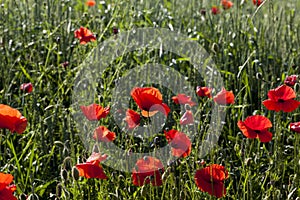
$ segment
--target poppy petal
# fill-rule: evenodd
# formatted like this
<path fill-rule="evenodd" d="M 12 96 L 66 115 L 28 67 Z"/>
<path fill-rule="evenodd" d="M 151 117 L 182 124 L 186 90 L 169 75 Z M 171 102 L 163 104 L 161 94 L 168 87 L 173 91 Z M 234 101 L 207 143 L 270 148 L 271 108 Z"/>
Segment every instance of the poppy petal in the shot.
<path fill-rule="evenodd" d="M 79 172 L 79 176 L 82 176 L 89 179 L 90 178 L 107 179 L 107 177 L 103 170 L 103 169 L 99 163 L 100 162 L 97 162 L 93 163 L 88 163 L 76 164 L 76 168 L 77 168 Z"/>
<path fill-rule="evenodd" d="M 266 142 L 270 142 L 272 139 L 272 133 L 266 130 L 261 131 L 258 135 L 258 137 L 260 141 L 265 143 Z"/>
<path fill-rule="evenodd" d="M 248 128 L 247 127 L 244 122 L 240 121 L 239 121 L 237 125 L 238 125 L 239 129 L 242 131 L 243 135 L 250 139 L 253 139 L 257 137 L 257 133 L 256 133 L 252 130 Z"/>
<path fill-rule="evenodd" d="M 186 125 L 193 124 L 194 122 L 194 118 L 191 110 L 186 110 L 182 117 L 180 119 L 180 124 L 182 125 Z"/>
<path fill-rule="evenodd" d="M 291 130 L 296 132 L 299 133 L 300 133 L 300 122 L 293 122 L 295 123 L 290 123 L 290 128 Z"/>

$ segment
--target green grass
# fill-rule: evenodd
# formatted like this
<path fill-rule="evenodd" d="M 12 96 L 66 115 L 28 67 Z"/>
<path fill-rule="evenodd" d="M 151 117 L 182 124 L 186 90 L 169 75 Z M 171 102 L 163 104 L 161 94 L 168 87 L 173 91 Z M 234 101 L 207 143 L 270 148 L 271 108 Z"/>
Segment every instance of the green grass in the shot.
<path fill-rule="evenodd" d="M 230 177 L 225 182 L 227 194 L 223 199 L 295 199 L 300 196 L 300 135 L 289 130 L 289 123 L 300 120 L 298 110 L 291 113 L 276 113 L 268 110 L 260 103 L 266 99 L 269 90 L 282 84 L 285 77 L 292 74 L 299 74 L 300 66 L 300 22 L 299 14 L 300 2 L 293 0 L 280 1 L 268 0 L 259 10 L 249 1 L 234 1 L 234 8 L 213 16 L 210 11 L 211 5 L 219 5 L 219 1 L 187 0 L 118 1 L 116 0 L 98 1 L 96 7 L 88 8 L 83 1 L 31 0 L 2 0 L 0 11 L 0 103 L 9 105 L 20 110 L 28 120 L 28 127 L 22 135 L 12 134 L 6 130 L 0 130 L 0 171 L 12 174 L 17 188 L 16 195 L 36 193 L 40 199 L 55 199 L 56 187 L 62 187 L 61 199 L 215 199 L 208 194 L 199 191 L 194 182 L 194 172 L 202 166 L 197 162 L 203 159 L 209 164 L 222 164 L 229 171 Z M 84 179 L 74 180 L 72 176 L 72 166 L 85 160 L 90 154 L 82 142 L 81 137 L 83 133 L 79 132 L 72 115 L 72 95 L 76 75 L 80 67 L 91 51 L 104 41 L 115 36 L 112 32 L 113 27 L 117 27 L 121 33 L 135 28 L 152 27 L 173 29 L 191 38 L 205 48 L 212 58 L 224 81 L 225 88 L 233 91 L 236 97 L 235 104 L 226 108 L 226 120 L 217 146 L 203 158 L 199 158 L 198 152 L 194 149 L 190 156 L 165 169 L 164 183 L 160 188 L 147 185 L 138 188 L 132 184 L 130 173 L 121 172 L 104 165 L 103 168 L 109 179 L 105 180 Z M 95 101 L 104 105 L 111 105 L 112 91 L 115 85 L 114 80 L 125 75 L 131 68 L 148 63 L 158 63 L 170 65 L 173 58 L 178 62 L 172 66 L 182 74 L 188 77 L 193 87 L 205 84 L 201 75 L 194 73 L 191 64 L 177 55 L 169 53 L 159 56 L 159 49 L 145 49 L 135 51 L 122 55 L 111 63 L 101 78 Z M 264 144 L 244 137 L 236 125 L 239 120 L 243 120 L 254 113 L 264 114 L 272 121 L 273 126 L 270 130 L 273 134 L 272 141 Z M 88 27 L 97 37 L 97 42 L 80 45 L 73 32 L 81 26 Z M 169 120 L 166 126 L 170 128 L 178 126 L 180 108 L 171 103 L 172 92 L 158 84 L 168 104 L 172 105 L 174 120 Z M 116 132 L 120 143 L 127 139 L 114 124 L 113 114 L 100 122 Z M 34 91 L 30 94 L 23 93 L 18 87 L 25 82 L 31 82 L 34 86 Z M 210 105 L 210 100 L 203 100 L 198 99 L 199 106 L 197 111 L 204 115 L 208 113 L 204 105 Z M 208 122 L 199 117 L 200 125 L 206 127 L 203 132 L 207 130 Z M 202 16 L 200 12 L 202 8 L 206 9 L 206 15 Z M 129 145 L 139 141 L 130 141 L 125 149 L 129 150 Z M 69 64 L 65 69 L 61 64 L 67 61 Z M 295 90 L 299 95 L 299 85 L 295 85 Z M 61 175 L 62 169 L 66 175 L 64 179 Z M 147 147 L 135 150 L 148 150 Z M 131 100 L 130 105 L 136 108 Z"/>

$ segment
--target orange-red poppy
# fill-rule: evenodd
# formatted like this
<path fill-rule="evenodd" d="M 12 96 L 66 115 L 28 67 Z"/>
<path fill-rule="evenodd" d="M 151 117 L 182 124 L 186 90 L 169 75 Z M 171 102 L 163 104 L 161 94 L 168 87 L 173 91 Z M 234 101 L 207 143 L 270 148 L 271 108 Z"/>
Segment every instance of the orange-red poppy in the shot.
<path fill-rule="evenodd" d="M 95 140 L 105 142 L 110 142 L 114 140 L 115 140 L 116 136 L 116 134 L 115 133 L 110 131 L 109 129 L 104 126 L 99 126 L 99 127 L 95 129 L 93 137 Z"/>
<path fill-rule="evenodd" d="M 290 123 L 290 130 L 294 131 L 295 132 L 300 133 L 300 122 L 292 122 L 294 123 Z"/>
<path fill-rule="evenodd" d="M 125 120 L 127 123 L 127 125 L 128 129 L 132 129 L 139 125 L 140 121 L 141 118 L 139 114 L 133 110 L 129 109 L 126 111 L 126 115 Z"/>
<path fill-rule="evenodd" d="M 193 124 L 194 122 L 194 118 L 191 110 L 186 110 L 182 117 L 180 119 L 180 124 L 182 125 L 186 125 Z"/>
<path fill-rule="evenodd" d="M 27 93 L 31 93 L 33 91 L 33 87 L 32 83 L 23 83 L 22 85 L 21 83 L 20 90 L 21 90 Z"/>
<path fill-rule="evenodd" d="M 232 91 L 228 91 L 224 88 L 222 88 L 222 90 L 213 98 L 216 103 L 222 105 L 230 104 L 234 104 L 234 101 L 235 97 Z"/>
<path fill-rule="evenodd" d="M 76 39 L 77 37 L 80 41 L 80 44 L 85 44 L 92 41 L 96 41 L 96 38 L 91 31 L 84 27 L 80 27 L 79 29 L 75 30 L 74 34 Z"/>
<path fill-rule="evenodd" d="M 142 115 L 145 117 L 149 117 L 153 115 L 159 111 L 166 115 L 167 116 L 170 111 L 170 109 L 167 104 L 163 103 L 162 96 L 162 95 L 158 89 L 153 87 L 145 87 L 141 88 L 137 87 L 132 89 L 131 94 L 132 97 L 138 106 L 142 111 Z"/>
<path fill-rule="evenodd" d="M 216 15 L 220 13 L 220 9 L 216 6 L 212 6 L 211 10 L 212 14 Z"/>
<path fill-rule="evenodd" d="M 284 84 L 286 84 L 288 86 L 293 87 L 297 82 L 298 76 L 296 75 L 289 75 L 291 76 L 287 76 L 284 82 Z"/>
<path fill-rule="evenodd" d="M 101 164 L 99 163 L 107 158 L 107 155 L 102 155 L 99 153 L 97 153 L 93 152 L 93 153 L 88 159 L 85 163 L 76 164 L 76 168 L 77 168 L 79 172 L 79 176 L 81 176 L 87 178 L 94 178 L 103 179 L 107 179 L 107 177 L 103 170 Z"/>
<path fill-rule="evenodd" d="M 16 186 L 11 184 L 13 180 L 13 176 L 10 174 L 5 174 L 0 172 L 0 200 L 17 200 L 17 199 L 14 195 L 13 197 L 13 193 L 16 189 Z"/>
<path fill-rule="evenodd" d="M 271 89 L 268 93 L 268 97 L 270 98 L 262 102 L 265 107 L 269 110 L 273 110 L 277 112 L 279 111 L 290 112 L 295 111 L 293 110 L 297 109 L 300 104 L 300 102 L 293 99 L 296 98 L 296 95 L 293 89 L 290 87 L 286 85 L 281 85 L 275 89 Z"/>
<path fill-rule="evenodd" d="M 9 129 L 12 133 L 16 132 L 20 134 L 24 132 L 26 128 L 27 124 L 27 120 L 24 116 L 23 117 L 19 111 L 7 105 L 1 104 L 0 105 L 0 128 L 5 128 Z"/>
<path fill-rule="evenodd" d="M 195 181 L 197 186 L 200 190 L 200 191 L 209 193 L 209 194 L 218 198 L 223 198 L 226 194 L 226 189 L 224 183 L 224 182 L 228 177 L 228 171 L 222 166 L 217 164 L 213 164 L 211 165 L 196 171 L 195 176 Z"/>
<path fill-rule="evenodd" d="M 96 5 L 96 1 L 94 0 L 88 0 L 87 2 L 86 0 L 86 5 L 92 7 Z"/>
<path fill-rule="evenodd" d="M 239 128 L 246 137 L 251 139 L 258 138 L 262 142 L 267 142 L 271 141 L 272 137 L 272 133 L 267 130 L 272 127 L 272 125 L 271 121 L 267 118 L 263 116 L 259 115 L 253 115 L 255 116 L 250 116 L 246 118 L 244 122 L 240 120 L 237 125 L 238 125 Z"/>
<path fill-rule="evenodd" d="M 227 0 L 221 0 L 221 3 L 224 10 L 230 9 L 233 5 L 233 3 L 231 1 Z"/>
<path fill-rule="evenodd" d="M 211 90 L 213 89 L 206 87 L 197 86 L 196 92 L 199 97 L 205 97 L 205 96 L 209 98 L 212 98 L 211 94 Z"/>
<path fill-rule="evenodd" d="M 162 185 L 162 174 L 164 171 L 163 165 L 159 159 L 149 156 L 145 156 L 145 157 L 138 160 L 137 161 L 134 168 L 133 169 L 132 174 L 132 178 L 133 184 L 137 186 L 141 186 L 145 184 L 150 184 L 154 186 L 158 186 Z"/>
<path fill-rule="evenodd" d="M 168 131 L 163 132 L 165 133 L 165 136 L 168 142 L 172 148 L 172 155 L 176 157 L 187 157 L 191 152 L 191 142 L 188 136 L 183 133 L 173 129 Z"/>
<path fill-rule="evenodd" d="M 191 97 L 184 94 L 179 94 L 176 96 L 172 97 L 172 101 L 173 100 L 175 104 L 181 104 L 185 105 L 183 104 L 189 104 L 187 105 L 193 106 L 197 104 L 191 100 Z"/>
<path fill-rule="evenodd" d="M 257 6 L 260 6 L 263 2 L 263 0 L 252 0 L 253 4 Z"/>
<path fill-rule="evenodd" d="M 108 107 L 103 108 L 102 106 L 94 103 L 88 106 L 80 106 L 80 108 L 88 120 L 92 121 L 96 121 L 102 119 L 100 118 L 105 118 L 109 113 L 110 112 L 110 108 Z"/>

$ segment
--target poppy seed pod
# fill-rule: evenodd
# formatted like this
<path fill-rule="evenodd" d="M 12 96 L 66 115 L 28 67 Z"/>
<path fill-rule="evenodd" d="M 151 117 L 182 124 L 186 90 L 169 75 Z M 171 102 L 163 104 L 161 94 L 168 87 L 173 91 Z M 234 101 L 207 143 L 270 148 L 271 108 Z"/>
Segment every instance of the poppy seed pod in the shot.
<path fill-rule="evenodd" d="M 74 166 L 73 165 L 72 172 L 72 176 L 75 181 L 77 181 L 79 178 L 79 173 L 78 169 Z"/>
<path fill-rule="evenodd" d="M 61 172 L 60 176 L 61 174 L 61 178 L 63 181 L 67 181 L 68 177 L 68 174 L 66 170 L 64 168 L 63 170 L 62 168 Z"/>
<path fill-rule="evenodd" d="M 72 161 L 70 157 L 66 157 L 63 162 L 64 169 L 67 169 L 65 170 L 70 171 L 72 168 Z"/>
<path fill-rule="evenodd" d="M 31 194 L 29 195 L 27 200 L 39 200 L 39 198 L 37 194 Z"/>
<path fill-rule="evenodd" d="M 58 185 L 57 183 L 56 190 L 56 197 L 60 198 L 62 194 L 62 188 L 63 190 L 61 183 L 59 183 Z"/>

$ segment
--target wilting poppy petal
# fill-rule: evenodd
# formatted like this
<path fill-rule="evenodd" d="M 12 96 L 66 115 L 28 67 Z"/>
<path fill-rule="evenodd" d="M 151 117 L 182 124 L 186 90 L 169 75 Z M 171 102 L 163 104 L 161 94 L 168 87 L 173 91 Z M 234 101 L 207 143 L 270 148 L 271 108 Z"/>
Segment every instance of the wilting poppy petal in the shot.
<path fill-rule="evenodd" d="M 268 93 L 268 97 L 270 98 L 262 102 L 265 107 L 269 110 L 273 110 L 277 112 L 279 111 L 290 112 L 291 112 L 298 108 L 300 104 L 300 102 L 293 99 L 297 96 L 296 95 L 293 89 L 290 87 L 286 85 L 281 85 L 275 89 L 271 89 Z"/>
<path fill-rule="evenodd" d="M 96 1 L 94 0 L 88 0 L 87 2 L 86 0 L 86 5 L 90 6 L 91 7 L 95 6 L 96 5 Z"/>
<path fill-rule="evenodd" d="M 211 90 L 213 89 L 207 87 L 203 87 L 197 86 L 196 91 L 197 95 L 200 97 L 205 97 L 205 96 L 209 98 L 212 98 L 211 94 Z"/>
<path fill-rule="evenodd" d="M 211 10 L 212 14 L 216 15 L 220 13 L 220 11 L 218 7 L 216 6 L 212 6 Z"/>
<path fill-rule="evenodd" d="M 24 132 L 26 128 L 27 124 L 27 119 L 21 115 L 21 113 L 17 110 L 7 105 L 1 104 L 0 105 L 0 128 L 5 128 L 9 129 L 12 133 L 16 132 L 20 134 Z"/>
<path fill-rule="evenodd" d="M 213 98 L 216 103 L 222 105 L 231 104 L 235 103 L 234 102 L 235 97 L 232 91 L 228 91 L 224 88 L 222 88 L 222 90 Z"/>
<path fill-rule="evenodd" d="M 197 104 L 191 100 L 191 97 L 184 94 L 179 94 L 176 96 L 172 97 L 172 101 L 173 100 L 175 104 L 180 104 L 184 105 L 187 104 L 191 106 L 193 106 Z"/>
<path fill-rule="evenodd" d="M 79 29 L 75 30 L 74 34 L 76 39 L 77 37 L 80 41 L 80 44 L 85 44 L 89 42 L 97 40 L 96 39 L 96 38 L 91 31 L 84 27 L 80 27 Z"/>
<path fill-rule="evenodd" d="M 299 133 L 300 133 L 300 122 L 293 122 L 295 123 L 290 123 L 290 128 L 291 130 L 296 132 Z"/>
<path fill-rule="evenodd" d="M 191 152 L 191 142 L 188 136 L 187 136 L 183 133 L 173 129 L 173 130 L 168 131 L 165 131 L 165 135 L 168 142 L 172 148 L 172 155 L 178 157 L 187 157 Z"/>
<path fill-rule="evenodd" d="M 153 87 L 146 87 L 142 88 L 133 88 L 131 92 L 131 95 L 134 100 L 138 106 L 142 111 L 142 115 L 146 117 L 153 115 L 155 111 L 159 111 L 163 113 L 167 116 L 170 111 L 170 109 L 167 105 L 163 103 L 162 99 L 162 95 L 158 89 Z"/>
<path fill-rule="evenodd" d="M 103 107 L 97 104 L 92 104 L 88 106 L 80 106 L 80 108 L 88 120 L 92 121 L 96 121 L 102 119 L 100 118 L 105 118 L 109 113 L 110 112 L 110 108 L 108 107 L 103 108 Z"/>
<path fill-rule="evenodd" d="M 202 169 L 196 171 L 195 177 L 195 181 L 197 186 L 201 191 L 206 192 L 218 198 L 220 198 L 226 195 L 226 189 L 224 185 L 224 181 L 228 178 L 228 173 L 223 166 L 215 164 L 209 166 Z"/>
<path fill-rule="evenodd" d="M 109 131 L 105 126 L 99 126 L 94 132 L 93 138 L 98 141 L 109 142 L 113 141 L 114 139 L 115 141 L 116 136 L 114 132 Z"/>
<path fill-rule="evenodd" d="M 180 119 L 180 124 L 182 125 L 186 125 L 193 124 L 194 122 L 194 120 L 193 115 L 191 110 L 186 110 L 182 117 Z"/>
<path fill-rule="evenodd" d="M 142 185 L 151 183 L 154 186 L 158 186 L 162 185 L 162 181 L 161 174 L 162 174 L 164 170 L 163 165 L 160 160 L 150 156 L 146 156 L 143 158 L 139 159 L 136 163 L 135 167 L 133 168 L 132 175 L 132 180 L 134 185 L 138 186 L 142 186 Z"/>
<path fill-rule="evenodd" d="M 289 75 L 291 76 L 287 76 L 284 82 L 284 84 L 286 84 L 288 86 L 293 87 L 297 82 L 298 76 L 296 75 Z"/>
<path fill-rule="evenodd" d="M 233 5 L 233 3 L 231 1 L 227 0 L 221 0 L 221 3 L 224 10 L 230 9 Z"/>
<path fill-rule="evenodd" d="M 33 87 L 32 83 L 23 83 L 22 85 L 21 83 L 20 90 L 21 90 L 27 93 L 31 93 L 33 91 Z"/>
<path fill-rule="evenodd" d="M 250 139 L 259 138 L 260 141 L 263 142 L 267 142 L 271 141 L 272 137 L 272 133 L 267 130 L 272 127 L 272 125 L 271 121 L 267 118 L 263 116 L 259 115 L 256 115 L 247 117 L 244 122 L 240 121 L 237 124 L 239 128 L 246 137 Z"/>
<path fill-rule="evenodd" d="M 13 180 L 13 176 L 10 174 L 8 174 L 0 173 L 0 200 L 17 200 L 17 198 L 13 196 L 13 192 L 16 190 L 16 186 L 14 185 L 9 185 L 11 184 Z"/>
<path fill-rule="evenodd" d="M 141 117 L 140 119 L 140 115 L 136 112 L 130 109 L 129 108 L 126 112 L 125 122 L 126 120 L 128 127 L 128 129 L 132 129 L 139 125 Z"/>

